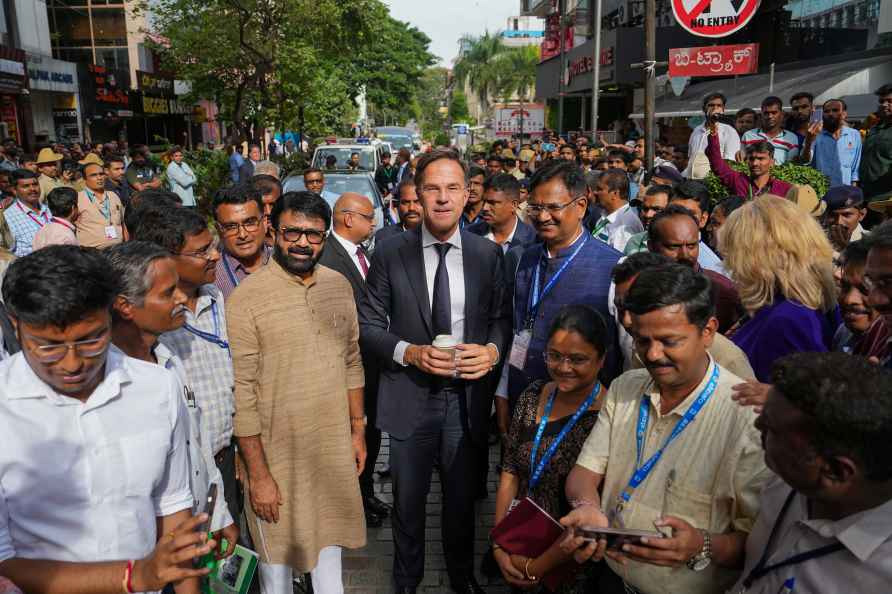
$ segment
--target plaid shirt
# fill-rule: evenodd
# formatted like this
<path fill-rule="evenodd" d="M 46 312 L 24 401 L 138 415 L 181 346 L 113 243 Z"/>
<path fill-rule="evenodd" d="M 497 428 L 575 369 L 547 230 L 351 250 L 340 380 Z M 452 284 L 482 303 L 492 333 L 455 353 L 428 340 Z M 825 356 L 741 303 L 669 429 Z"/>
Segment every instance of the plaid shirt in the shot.
<path fill-rule="evenodd" d="M 191 387 L 201 410 L 201 434 L 208 437 L 211 452 L 215 454 L 230 444 L 233 430 L 234 398 L 233 392 L 234 382 L 232 362 L 229 350 L 196 335 L 184 327 L 164 334 L 160 338 L 162 343 L 177 355 L 182 362 Z M 200 287 L 195 314 L 190 311 L 186 313 L 186 324 L 206 334 L 215 335 L 228 343 L 223 295 L 215 285 L 207 284 Z"/>
<path fill-rule="evenodd" d="M 26 205 L 17 200 L 3 211 L 6 222 L 15 239 L 14 253 L 18 258 L 29 254 L 33 251 L 32 246 L 34 238 L 38 231 L 51 220 L 51 216 L 45 203 L 41 203 L 41 211 L 34 211 Z"/>

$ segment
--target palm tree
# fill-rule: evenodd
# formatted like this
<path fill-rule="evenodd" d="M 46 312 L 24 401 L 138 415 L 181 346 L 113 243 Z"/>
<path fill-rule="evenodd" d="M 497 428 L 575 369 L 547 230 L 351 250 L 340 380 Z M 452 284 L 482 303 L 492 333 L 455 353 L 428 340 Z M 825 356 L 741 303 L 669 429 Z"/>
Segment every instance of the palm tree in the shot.
<path fill-rule="evenodd" d="M 527 101 L 531 88 L 534 92 L 536 80 L 536 68 L 539 61 L 539 50 L 537 46 L 524 46 L 508 48 L 497 56 L 493 63 L 497 71 L 497 80 L 496 85 L 498 94 L 507 101 L 514 97 L 519 98 L 521 117 L 519 125 L 520 139 L 523 140 L 523 117 L 524 103 Z"/>
<path fill-rule="evenodd" d="M 489 105 L 489 98 L 495 95 L 498 89 L 499 69 L 495 64 L 495 58 L 508 49 L 502 42 L 500 36 L 490 34 L 487 30 L 481 37 L 463 36 L 460 42 L 466 48 L 455 63 L 453 71 L 456 82 L 462 86 L 467 82 L 469 87 L 478 97 L 481 103 L 487 109 Z"/>

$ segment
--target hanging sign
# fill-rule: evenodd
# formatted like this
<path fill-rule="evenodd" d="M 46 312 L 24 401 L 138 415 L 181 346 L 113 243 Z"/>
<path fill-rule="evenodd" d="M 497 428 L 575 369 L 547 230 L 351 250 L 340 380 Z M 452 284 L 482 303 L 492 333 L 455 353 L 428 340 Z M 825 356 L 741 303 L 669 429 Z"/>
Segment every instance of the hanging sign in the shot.
<path fill-rule="evenodd" d="M 672 7 L 675 18 L 682 28 L 695 35 L 703 37 L 718 38 L 728 36 L 743 28 L 754 16 L 760 4 L 760 0 L 672 0 Z"/>
<path fill-rule="evenodd" d="M 756 73 L 758 68 L 758 44 L 743 44 L 739 45 L 725 45 L 689 48 L 678 48 L 669 50 L 669 77 L 698 77 L 744 75 Z"/>

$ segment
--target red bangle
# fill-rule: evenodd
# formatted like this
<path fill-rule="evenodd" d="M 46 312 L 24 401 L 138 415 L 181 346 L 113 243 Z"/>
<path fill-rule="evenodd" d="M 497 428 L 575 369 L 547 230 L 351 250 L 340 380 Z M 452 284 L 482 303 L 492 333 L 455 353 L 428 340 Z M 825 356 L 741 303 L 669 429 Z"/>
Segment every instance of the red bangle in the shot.
<path fill-rule="evenodd" d="M 126 592 L 129 594 L 135 594 L 132 584 L 132 576 L 134 564 L 134 560 L 128 560 L 127 566 L 125 576 L 126 576 L 125 583 Z"/>

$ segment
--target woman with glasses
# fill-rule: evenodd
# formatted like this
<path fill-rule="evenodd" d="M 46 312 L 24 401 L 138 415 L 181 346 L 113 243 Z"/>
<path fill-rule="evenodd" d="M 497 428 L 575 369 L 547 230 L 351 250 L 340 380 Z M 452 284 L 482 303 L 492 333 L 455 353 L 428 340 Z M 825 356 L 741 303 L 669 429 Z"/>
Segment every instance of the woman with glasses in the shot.
<path fill-rule="evenodd" d="M 598 412 L 607 392 L 597 378 L 604 362 L 608 339 L 608 328 L 602 316 L 586 305 L 567 305 L 560 310 L 551 324 L 546 348 L 543 354 L 550 381 L 536 380 L 519 396 L 509 432 L 508 441 L 496 502 L 496 524 L 505 518 L 514 503 L 528 497 L 553 518 L 560 518 L 571 509 L 564 496 L 564 483 L 575 462 L 583 444 L 597 420 Z M 494 555 L 505 581 L 518 588 L 527 589 L 534 588 L 544 575 L 570 558 L 563 553 L 556 542 L 550 549 L 535 559 L 512 555 L 494 544 Z M 561 586 L 558 591 L 563 594 L 588 591 L 589 570 L 595 567 L 589 563 L 573 580 Z"/>

